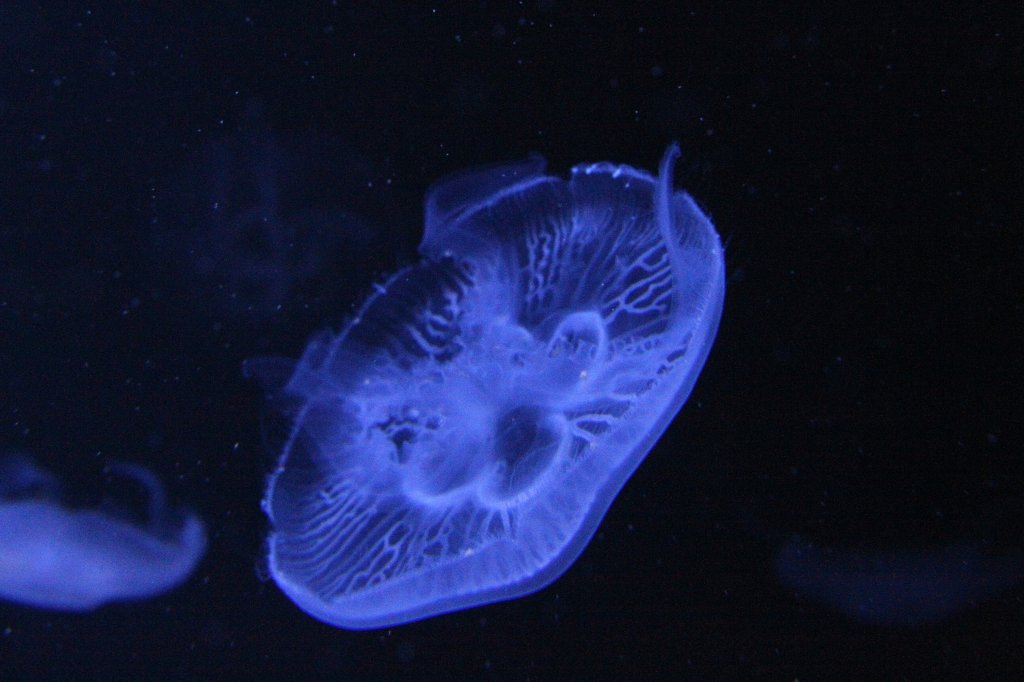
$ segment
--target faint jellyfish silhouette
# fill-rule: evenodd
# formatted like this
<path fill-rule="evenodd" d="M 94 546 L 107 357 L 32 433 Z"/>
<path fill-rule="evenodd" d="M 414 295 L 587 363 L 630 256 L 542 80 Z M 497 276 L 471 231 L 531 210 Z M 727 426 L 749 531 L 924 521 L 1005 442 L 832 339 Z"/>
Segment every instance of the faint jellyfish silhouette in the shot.
<path fill-rule="evenodd" d="M 383 627 L 528 594 L 558 579 L 584 549 L 619 490 L 653 446 L 689 396 L 715 336 L 724 296 L 723 252 L 712 224 L 687 194 L 673 189 L 672 170 L 679 149 L 672 145 L 664 156 L 658 177 L 627 166 L 602 163 L 575 166 L 569 180 L 545 175 L 542 158 L 459 173 L 433 186 L 426 196 L 422 262 L 397 273 L 379 287 L 337 335 L 316 335 L 281 390 L 298 403 L 292 434 L 270 479 L 263 505 L 274 527 L 268 542 L 270 572 L 280 587 L 304 610 L 327 623 L 353 628 Z M 246 371 L 271 385 L 283 374 L 281 361 L 257 359 L 246 364 Z"/>
<path fill-rule="evenodd" d="M 148 511 L 142 524 L 109 510 L 72 508 L 60 504 L 60 483 L 22 454 L 0 457 L 0 598 L 35 607 L 74 611 L 91 610 L 107 602 L 154 597 L 182 583 L 192 572 L 206 549 L 204 524 L 194 513 L 168 507 L 162 485 L 150 471 L 136 464 L 117 462 L 108 466 L 112 473 L 133 480 L 148 492 Z"/>
<path fill-rule="evenodd" d="M 267 319 L 292 301 L 298 292 L 333 263 L 345 262 L 347 254 L 368 255 L 380 235 L 358 211 L 343 204 L 353 178 L 335 176 L 337 186 L 328 204 L 310 183 L 301 182 L 315 165 L 311 148 L 326 156 L 334 146 L 321 136 L 293 143 L 281 139 L 268 125 L 258 100 L 247 104 L 236 133 L 203 145 L 182 179 L 179 191 L 169 198 L 162 223 L 154 226 L 154 256 L 161 264 L 169 259 L 183 269 L 179 275 L 211 311 L 238 321 L 255 323 Z M 336 175 L 345 176 L 351 163 L 338 158 L 327 164 Z"/>
<path fill-rule="evenodd" d="M 999 552 L 979 544 L 961 543 L 927 549 L 881 551 L 823 547 L 797 538 L 785 543 L 776 554 L 775 570 L 780 582 L 801 597 L 824 604 L 857 621 L 876 625 L 916 626 L 942 620 L 1020 585 L 1024 575 L 1024 559 L 1017 548 Z"/>

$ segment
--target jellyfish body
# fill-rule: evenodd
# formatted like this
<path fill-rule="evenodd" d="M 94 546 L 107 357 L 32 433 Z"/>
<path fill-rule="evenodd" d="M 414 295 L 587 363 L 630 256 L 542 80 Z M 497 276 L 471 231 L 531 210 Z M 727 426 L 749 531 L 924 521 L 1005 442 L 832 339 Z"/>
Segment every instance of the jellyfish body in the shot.
<path fill-rule="evenodd" d="M 375 291 L 338 335 L 322 334 L 311 341 L 282 390 L 300 403 L 292 431 L 262 502 L 274 528 L 268 540 L 270 572 L 279 585 L 302 609 L 325 622 L 356 629 L 388 626 L 530 593 L 557 579 L 582 552 L 614 498 L 686 400 L 705 361 L 717 328 L 724 293 L 723 254 L 715 229 L 689 196 L 671 186 L 675 146 L 667 151 L 657 178 L 628 166 L 599 163 L 574 167 L 569 181 L 546 175 L 540 158 L 452 176 L 428 191 L 421 263 L 398 272 Z M 264 362 L 249 366 L 258 375 Z"/>
<path fill-rule="evenodd" d="M 152 225 L 151 256 L 163 288 L 176 281 L 187 288 L 188 311 L 192 316 L 205 310 L 236 326 L 259 324 L 280 313 L 289 303 L 302 298 L 304 290 L 330 267 L 355 266 L 358 261 L 348 260 L 349 254 L 365 257 L 382 248 L 381 231 L 361 211 L 358 190 L 340 194 L 326 203 L 309 178 L 324 173 L 346 179 L 369 164 L 338 140 L 323 135 L 279 135 L 272 129 L 261 100 L 249 100 L 238 115 L 237 131 L 212 139 L 197 149 L 179 178 L 168 178 L 168 189 L 158 208 L 163 216 Z"/>
<path fill-rule="evenodd" d="M 0 490 L 0 598 L 36 607 L 74 611 L 91 610 L 107 602 L 148 598 L 169 590 L 189 577 L 205 550 L 205 525 L 193 514 L 167 508 L 162 488 L 153 474 L 139 465 L 119 464 L 112 468 L 116 473 L 133 478 L 149 492 L 149 514 L 143 525 L 99 509 L 78 509 L 63 507 L 53 494 L 57 487 L 54 478 L 21 456 L 0 465 L 0 474 L 5 481 Z"/>
<path fill-rule="evenodd" d="M 874 625 L 899 626 L 918 626 L 942 620 L 1020 585 L 1024 577 L 1024 560 L 1018 548 L 998 553 L 980 544 L 957 544 L 926 549 L 879 551 L 824 547 L 796 538 L 783 545 L 776 556 L 775 571 L 781 583 L 801 597 L 824 604 L 857 621 Z"/>

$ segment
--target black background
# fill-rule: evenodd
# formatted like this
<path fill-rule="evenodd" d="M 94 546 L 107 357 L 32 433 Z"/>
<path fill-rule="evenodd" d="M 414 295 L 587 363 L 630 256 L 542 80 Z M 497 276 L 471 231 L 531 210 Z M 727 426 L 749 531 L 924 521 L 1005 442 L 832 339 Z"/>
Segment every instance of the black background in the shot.
<path fill-rule="evenodd" d="M 440 679 L 1008 679 L 1024 677 L 1024 592 L 1019 588 L 917 629 L 863 625 L 788 592 L 772 576 L 773 552 L 794 533 L 820 544 L 895 551 L 970 541 L 998 548 L 1020 547 L 1024 494 L 1020 419 L 1022 282 L 1020 91 L 1022 48 L 1020 8 L 1007 4 L 797 5 L 772 10 L 746 3 L 456 2 L 146 4 L 6 1 L 0 14 L 0 449 L 27 451 L 77 491 L 103 489 L 102 463 L 119 457 L 152 466 L 176 498 L 197 508 L 209 525 L 210 551 L 188 584 L 161 598 L 71 616 L 0 603 L 0 678 L 221 678 Z M 587 551 L 559 581 L 533 596 L 387 630 L 347 633 L 303 615 L 263 574 L 261 491 L 274 454 L 275 423 L 238 367 L 254 354 L 298 355 L 314 330 L 337 326 L 374 280 L 416 258 L 423 192 L 430 182 L 458 169 L 542 153 L 557 174 L 582 161 L 612 160 L 652 170 L 671 139 L 685 150 L 676 177 L 709 212 L 727 244 L 728 290 L 718 340 L 688 405 L 618 497 Z M 231 206 L 244 205 L 254 176 L 275 179 L 279 211 L 293 228 L 292 246 L 276 251 L 259 232 L 224 242 L 206 234 L 210 187 L 226 178 Z M 238 276 L 253 261 L 282 273 L 283 290 Z"/>

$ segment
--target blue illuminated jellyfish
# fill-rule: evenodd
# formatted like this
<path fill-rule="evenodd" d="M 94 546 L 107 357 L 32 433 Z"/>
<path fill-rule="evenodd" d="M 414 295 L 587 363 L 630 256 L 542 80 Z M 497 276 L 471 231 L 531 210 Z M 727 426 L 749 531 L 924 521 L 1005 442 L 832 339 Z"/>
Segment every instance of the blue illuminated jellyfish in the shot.
<path fill-rule="evenodd" d="M 400 271 L 378 288 L 339 333 L 314 337 L 282 388 L 297 404 L 294 425 L 262 504 L 274 527 L 268 541 L 270 572 L 278 584 L 304 611 L 328 623 L 355 629 L 389 626 L 530 593 L 556 580 L 582 552 L 616 495 L 685 402 L 706 359 L 718 325 L 724 293 L 723 252 L 713 226 L 687 193 L 673 190 L 672 175 L 677 146 L 667 150 L 657 178 L 631 167 L 604 163 L 576 166 L 568 180 L 545 175 L 541 158 L 460 174 L 437 183 L 426 195 L 422 263 Z M 246 370 L 269 381 L 282 370 L 278 361 L 253 360 Z"/>
<path fill-rule="evenodd" d="M 240 114 L 236 132 L 203 144 L 182 170 L 180 180 L 169 180 L 151 224 L 151 255 L 163 289 L 176 279 L 188 284 L 189 315 L 205 309 L 234 324 L 261 323 L 281 311 L 288 302 L 301 298 L 304 288 L 330 268 L 343 269 L 382 249 L 385 232 L 377 229 L 354 207 L 359 197 L 352 174 L 367 172 L 368 161 L 363 161 L 337 139 L 315 134 L 284 136 L 275 133 L 259 100 L 249 101 Z M 319 173 L 346 181 L 347 192 L 335 195 L 327 203 L 309 179 Z"/>
<path fill-rule="evenodd" d="M 111 472 L 134 480 L 149 492 L 149 509 L 144 525 L 107 510 L 69 508 L 59 503 L 60 487 L 55 479 L 22 455 L 9 455 L 0 460 L 0 598 L 35 607 L 74 611 L 90 610 L 110 601 L 141 599 L 156 596 L 186 580 L 205 551 L 205 530 L 197 516 L 168 507 L 159 481 L 150 471 L 137 465 L 122 463 L 111 464 Z"/>
<path fill-rule="evenodd" d="M 970 607 L 1016 587 L 1024 580 L 1024 559 L 1018 549 L 996 552 L 980 544 L 963 543 L 926 549 L 878 551 L 823 547 L 796 538 L 783 545 L 776 556 L 775 570 L 780 582 L 801 597 L 825 604 L 855 620 L 873 625 L 914 626 L 940 621 Z"/>

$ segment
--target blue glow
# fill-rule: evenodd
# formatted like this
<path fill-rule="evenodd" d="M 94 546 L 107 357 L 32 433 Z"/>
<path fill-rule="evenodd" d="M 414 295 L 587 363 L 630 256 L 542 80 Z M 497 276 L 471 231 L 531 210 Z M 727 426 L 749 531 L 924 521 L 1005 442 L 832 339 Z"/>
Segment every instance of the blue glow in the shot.
<path fill-rule="evenodd" d="M 145 526 L 96 509 L 78 509 L 63 507 L 55 496 L 60 488 L 54 478 L 22 455 L 11 455 L 0 461 L 0 598 L 31 606 L 70 611 L 88 611 L 108 602 L 152 597 L 171 589 L 187 579 L 205 551 L 205 526 L 196 516 L 167 508 L 161 485 L 152 473 L 136 464 L 118 463 L 110 468 L 117 474 L 137 480 L 149 493 L 149 511 Z"/>
<path fill-rule="evenodd" d="M 800 540 L 792 540 L 781 548 L 776 560 L 776 572 L 781 582 L 801 596 L 825 604 L 858 621 L 879 625 L 914 626 L 941 620 L 1019 585 L 1024 577 L 1024 561 L 1018 549 L 1002 554 L 994 554 L 979 546 L 964 544 L 918 550 L 861 552 L 848 549 L 823 548 Z"/>
<path fill-rule="evenodd" d="M 269 539 L 269 570 L 278 584 L 303 610 L 327 623 L 357 629 L 389 626 L 531 593 L 558 578 L 584 549 L 613 500 L 687 399 L 715 337 L 724 295 L 723 252 L 712 224 L 686 193 L 672 190 L 672 170 L 678 147 L 667 150 L 657 178 L 631 167 L 604 163 L 576 166 L 568 180 L 546 175 L 540 158 L 458 174 L 431 187 L 426 198 L 422 262 L 395 274 L 374 292 L 338 334 L 314 337 L 283 389 L 300 403 L 291 436 L 270 479 L 263 505 L 274 527 Z M 248 370 L 279 375 L 280 363 L 255 361 Z"/>

